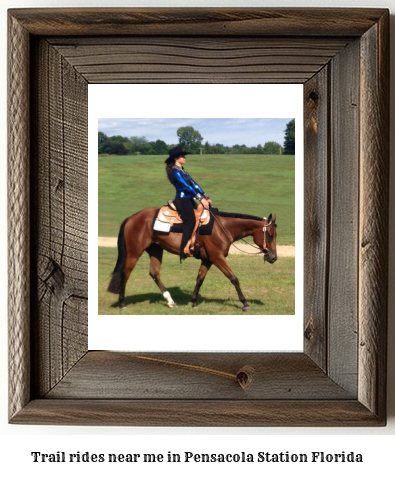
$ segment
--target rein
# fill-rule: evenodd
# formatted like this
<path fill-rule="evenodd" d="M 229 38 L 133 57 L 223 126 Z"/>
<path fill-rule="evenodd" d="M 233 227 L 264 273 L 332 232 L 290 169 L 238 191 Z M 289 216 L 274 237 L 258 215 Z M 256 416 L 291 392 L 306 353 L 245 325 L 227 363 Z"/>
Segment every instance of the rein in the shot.
<path fill-rule="evenodd" d="M 230 238 L 229 239 L 228 233 L 222 225 L 218 220 L 214 214 L 213 215 L 214 219 L 221 228 L 225 235 L 231 245 L 233 244 L 234 247 L 241 252 L 245 254 L 253 255 L 262 254 L 266 255 L 265 254 L 261 249 L 260 247 L 255 244 L 252 244 L 247 241 L 243 238 L 239 239 L 256 249 L 259 249 L 259 252 L 252 252 L 244 251 L 240 249 L 234 244 Z M 272 224 L 272 220 L 271 222 L 264 226 L 263 225 L 264 238 L 263 249 L 267 249 L 266 236 L 267 227 L 268 227 Z"/>

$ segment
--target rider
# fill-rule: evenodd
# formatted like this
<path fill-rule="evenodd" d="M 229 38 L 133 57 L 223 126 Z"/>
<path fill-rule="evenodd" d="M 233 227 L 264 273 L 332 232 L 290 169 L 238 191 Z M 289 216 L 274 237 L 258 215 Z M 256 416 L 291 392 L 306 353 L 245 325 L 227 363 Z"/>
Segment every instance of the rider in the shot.
<path fill-rule="evenodd" d="M 205 209 L 209 209 L 213 205 L 209 197 L 191 177 L 183 167 L 186 161 L 185 157 L 188 153 L 184 152 L 181 146 L 177 146 L 169 150 L 169 157 L 165 160 L 167 176 L 176 189 L 176 195 L 173 202 L 184 223 L 183 232 L 180 249 L 180 259 L 193 256 L 189 250 L 188 243 L 191 238 L 195 225 L 195 218 L 194 209 L 196 209 L 196 204 L 194 200 L 200 202 Z"/>

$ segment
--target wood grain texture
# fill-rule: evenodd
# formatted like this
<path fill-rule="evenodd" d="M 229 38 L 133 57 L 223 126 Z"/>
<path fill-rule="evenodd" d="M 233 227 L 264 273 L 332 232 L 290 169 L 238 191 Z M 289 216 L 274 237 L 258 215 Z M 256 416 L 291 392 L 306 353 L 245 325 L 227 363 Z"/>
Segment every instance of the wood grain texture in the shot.
<path fill-rule="evenodd" d="M 328 315 L 327 319 L 329 336 L 328 345 L 328 372 L 338 384 L 351 392 L 357 393 L 357 367 L 358 279 L 357 268 L 358 270 L 359 169 L 359 41 L 351 43 L 335 57 L 331 64 L 331 129 L 330 133 L 331 151 L 329 204 L 331 209 L 330 213 L 328 250 L 329 258 L 328 281 Z"/>
<path fill-rule="evenodd" d="M 34 150 L 35 166 L 34 171 L 35 179 L 34 200 L 36 217 L 40 219 L 34 225 L 35 244 L 33 252 L 37 269 L 37 279 L 34 301 L 36 316 L 36 343 L 40 344 L 34 352 L 36 374 L 35 393 L 42 395 L 54 386 L 85 352 L 87 348 L 87 261 L 88 171 L 86 126 L 87 122 L 87 82 L 44 40 L 37 42 L 34 67 L 36 82 L 35 111 L 33 135 L 37 139 Z"/>
<path fill-rule="evenodd" d="M 104 9 L 26 9 L 10 11 L 9 73 L 10 159 L 10 248 L 12 260 L 10 272 L 10 391 L 10 422 L 29 423 L 103 425 L 301 426 L 305 425 L 378 426 L 385 424 L 385 362 L 387 278 L 385 255 L 388 245 L 388 11 L 380 9 Z M 87 351 L 87 88 L 88 82 L 120 82 L 305 82 L 306 179 L 307 183 L 305 226 L 307 234 L 306 282 L 305 350 L 303 354 L 200 355 L 126 354 Z M 21 279 L 16 273 L 31 271 Z M 167 77 L 175 64 L 177 73 Z"/>
<path fill-rule="evenodd" d="M 371 411 L 381 417 L 385 415 L 386 404 L 385 400 L 386 380 L 386 323 L 388 292 L 388 241 L 389 219 L 388 211 L 389 191 L 389 69 L 389 14 L 383 16 L 377 24 L 362 36 L 361 43 L 361 110 L 370 113 L 361 117 L 360 147 L 361 154 L 360 173 L 361 181 L 359 258 L 359 400 Z"/>
<path fill-rule="evenodd" d="M 343 48 L 352 40 L 348 38 L 341 38 L 330 41 L 318 38 L 308 42 L 296 39 L 290 41 L 287 37 L 272 38 L 257 42 L 255 38 L 180 38 L 170 40 L 166 37 L 147 37 L 89 38 L 78 38 L 66 40 L 55 38 L 50 40 L 53 47 L 90 83 L 186 83 L 199 81 L 205 83 L 253 82 L 274 83 L 304 83 L 326 64 Z"/>
<path fill-rule="evenodd" d="M 367 427 L 385 425 L 384 421 L 380 421 L 356 400 L 285 400 L 281 401 L 265 400 L 246 401 L 240 400 L 90 400 L 47 400 L 32 400 L 18 415 L 13 418 L 12 423 L 57 425 L 104 426 L 149 426 L 155 427 L 171 425 L 181 427 L 264 427 L 268 426 L 283 427 L 308 427 L 312 426 L 333 427 Z"/>
<path fill-rule="evenodd" d="M 80 35 L 166 35 L 174 37 L 181 36 L 248 36 L 283 36 L 285 31 L 287 36 L 318 36 L 335 37 L 345 35 L 359 36 L 372 27 L 384 11 L 383 9 L 317 8 L 203 8 L 94 8 L 77 8 L 49 9 L 14 9 L 9 12 L 27 29 L 34 35 L 63 35 L 67 36 Z"/>
<path fill-rule="evenodd" d="M 330 164 L 330 145 L 329 126 L 328 122 L 330 117 L 330 68 L 328 64 L 304 85 L 304 232 L 304 350 L 323 370 L 327 370 L 327 338 L 328 334 L 327 325 L 328 299 L 327 293 L 328 285 L 328 256 L 329 230 L 328 223 L 330 211 L 330 193 L 329 186 Z"/>
<path fill-rule="evenodd" d="M 9 57 L 8 70 L 8 133 L 9 137 L 8 150 L 8 223 L 9 250 L 8 267 L 8 295 L 9 315 L 8 319 L 9 339 L 8 355 L 9 359 L 9 416 L 11 417 L 28 403 L 30 396 L 30 291 L 30 204 L 29 197 L 30 193 L 29 148 L 30 139 L 29 126 L 29 71 L 27 67 L 29 60 L 29 35 L 21 25 L 12 18 L 9 18 L 8 27 L 8 53 Z"/>
<path fill-rule="evenodd" d="M 193 399 L 197 397 L 201 399 L 241 399 L 245 400 L 270 399 L 286 400 L 299 399 L 349 399 L 356 398 L 334 382 L 304 354 L 290 353 L 234 353 L 230 354 L 222 353 L 132 353 L 100 352 L 90 351 L 84 356 L 56 387 L 47 394 L 45 398 L 108 399 Z M 237 377 L 241 370 L 250 375 L 250 383 L 248 387 L 241 387 Z"/>

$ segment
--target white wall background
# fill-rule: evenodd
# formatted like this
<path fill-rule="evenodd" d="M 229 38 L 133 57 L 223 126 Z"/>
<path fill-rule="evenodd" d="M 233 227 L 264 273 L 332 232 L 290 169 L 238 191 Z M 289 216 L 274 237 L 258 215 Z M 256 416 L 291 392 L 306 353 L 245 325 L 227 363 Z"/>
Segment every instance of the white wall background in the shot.
<path fill-rule="evenodd" d="M 331 429 L 192 429 L 104 428 L 11 426 L 7 424 L 7 266 L 7 241 L 5 231 L 7 221 L 6 202 L 7 153 L 6 106 L 7 102 L 6 57 L 7 33 L 6 17 L 8 8 L 29 7 L 107 7 L 138 6 L 143 7 L 186 6 L 186 2 L 181 0 L 145 1 L 132 0 L 126 1 L 97 0 L 73 1 L 51 0 L 3 0 L 1 7 L 0 28 L 0 106 L 0 222 L 3 233 L 0 237 L 0 271 L 2 271 L 0 293 L 0 433 L 3 437 L 0 449 L 0 468 L 2 476 L 17 475 L 21 473 L 45 476 L 65 476 L 74 473 L 78 476 L 93 472 L 98 476 L 107 476 L 109 472 L 116 472 L 119 477 L 156 472 L 184 476 L 200 476 L 202 472 L 246 472 L 254 476 L 274 472 L 278 477 L 297 471 L 307 476 L 328 475 L 336 472 L 342 474 L 358 472 L 375 473 L 393 468 L 392 456 L 395 443 L 395 326 L 394 322 L 395 302 L 394 294 L 390 292 L 389 317 L 388 425 L 384 428 Z M 134 452 L 159 453 L 191 451 L 196 452 L 233 452 L 282 451 L 299 452 L 322 451 L 333 453 L 352 451 L 365 454 L 363 464 L 257 464 L 219 465 L 199 464 L 163 466 L 152 465 L 154 469 L 138 465 L 66 464 L 33 464 L 30 452 L 54 453 L 59 450 L 98 453 L 105 452 L 128 453 Z M 262 0 L 194 0 L 187 7 L 288 7 L 385 7 L 391 10 L 391 65 L 392 84 L 395 79 L 395 0 L 371 1 L 312 0 L 271 2 Z M 395 232 L 395 175 L 391 168 L 391 217 L 390 244 L 394 244 Z M 394 289 L 395 263 L 395 254 L 390 250 L 390 291 Z M 394 90 L 391 94 L 391 124 L 394 124 L 395 106 Z M 394 138 L 391 142 L 391 164 L 395 164 Z"/>

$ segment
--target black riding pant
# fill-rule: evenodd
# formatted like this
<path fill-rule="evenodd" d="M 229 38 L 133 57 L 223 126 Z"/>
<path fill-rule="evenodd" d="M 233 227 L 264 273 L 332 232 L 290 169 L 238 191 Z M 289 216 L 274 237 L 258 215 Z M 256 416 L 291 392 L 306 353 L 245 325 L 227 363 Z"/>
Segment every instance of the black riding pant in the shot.
<path fill-rule="evenodd" d="M 180 249 L 180 257 L 183 257 L 183 253 L 184 249 L 188 242 L 191 237 L 195 224 L 195 218 L 194 209 L 196 209 L 196 204 L 193 199 L 183 198 L 176 198 L 173 202 L 175 206 L 183 221 L 183 232 Z"/>

